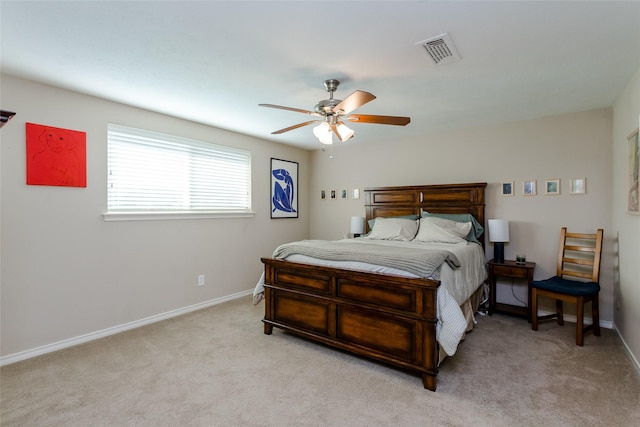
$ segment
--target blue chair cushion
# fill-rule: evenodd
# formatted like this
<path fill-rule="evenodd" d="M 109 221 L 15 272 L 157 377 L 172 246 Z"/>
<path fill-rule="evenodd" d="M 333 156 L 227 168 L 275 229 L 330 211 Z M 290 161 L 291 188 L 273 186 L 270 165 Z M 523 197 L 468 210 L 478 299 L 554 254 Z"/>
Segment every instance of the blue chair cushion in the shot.
<path fill-rule="evenodd" d="M 575 280 L 570 280 L 555 276 L 548 279 L 540 281 L 533 281 L 531 285 L 536 288 L 553 292 L 560 293 L 567 295 L 578 296 L 588 296 L 597 294 L 600 290 L 600 285 L 595 282 L 583 282 Z"/>

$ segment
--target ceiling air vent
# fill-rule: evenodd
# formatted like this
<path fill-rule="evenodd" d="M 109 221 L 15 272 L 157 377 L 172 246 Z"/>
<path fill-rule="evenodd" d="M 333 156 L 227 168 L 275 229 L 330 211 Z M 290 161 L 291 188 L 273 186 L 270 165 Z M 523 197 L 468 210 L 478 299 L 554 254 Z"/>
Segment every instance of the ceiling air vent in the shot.
<path fill-rule="evenodd" d="M 428 56 L 436 65 L 460 60 L 461 58 L 453 42 L 447 33 L 442 34 L 416 43 L 416 45 L 421 46 L 426 52 Z"/>

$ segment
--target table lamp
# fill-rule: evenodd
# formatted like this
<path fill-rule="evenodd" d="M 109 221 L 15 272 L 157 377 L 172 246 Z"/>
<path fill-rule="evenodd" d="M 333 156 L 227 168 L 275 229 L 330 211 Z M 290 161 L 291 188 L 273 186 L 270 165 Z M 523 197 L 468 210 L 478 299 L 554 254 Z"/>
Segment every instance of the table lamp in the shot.
<path fill-rule="evenodd" d="M 489 237 L 490 242 L 494 243 L 494 260 L 499 263 L 504 263 L 504 243 L 509 241 L 509 221 L 504 219 L 488 219 Z"/>
<path fill-rule="evenodd" d="M 362 217 L 352 216 L 351 219 L 350 231 L 353 235 L 354 238 L 358 237 L 363 234 L 364 234 L 365 226 L 365 217 Z"/>

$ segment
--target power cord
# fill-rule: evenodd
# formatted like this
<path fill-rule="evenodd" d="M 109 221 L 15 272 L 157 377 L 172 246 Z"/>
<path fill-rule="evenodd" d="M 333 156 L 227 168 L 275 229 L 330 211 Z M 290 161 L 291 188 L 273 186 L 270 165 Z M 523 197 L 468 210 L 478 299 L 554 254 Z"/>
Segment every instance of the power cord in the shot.
<path fill-rule="evenodd" d="M 511 282 L 511 291 L 513 296 L 518 302 L 522 304 L 523 307 L 527 307 L 528 304 L 520 299 L 518 297 L 515 293 L 514 288 L 514 280 L 512 277 Z"/>

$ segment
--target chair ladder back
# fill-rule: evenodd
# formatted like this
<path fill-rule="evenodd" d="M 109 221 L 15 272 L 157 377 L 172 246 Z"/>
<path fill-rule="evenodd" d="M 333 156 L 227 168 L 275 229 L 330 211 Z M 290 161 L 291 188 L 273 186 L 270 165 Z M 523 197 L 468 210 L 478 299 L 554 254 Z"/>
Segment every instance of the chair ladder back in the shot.
<path fill-rule="evenodd" d="M 595 234 L 575 233 L 568 233 L 565 226 L 561 229 L 560 246 L 558 254 L 557 275 L 559 277 L 571 276 L 586 279 L 595 282 L 599 282 L 599 275 L 603 235 L 603 230 L 599 228 Z M 579 258 L 567 256 L 567 252 L 573 253 L 575 252 L 587 254 L 592 254 L 592 256 L 584 258 Z M 577 239 L 585 241 L 585 244 L 567 244 L 567 239 Z M 582 270 L 584 271 L 578 271 L 567 268 L 569 266 L 586 267 L 590 267 L 590 271 Z M 587 241 L 594 242 L 587 245 Z"/>

